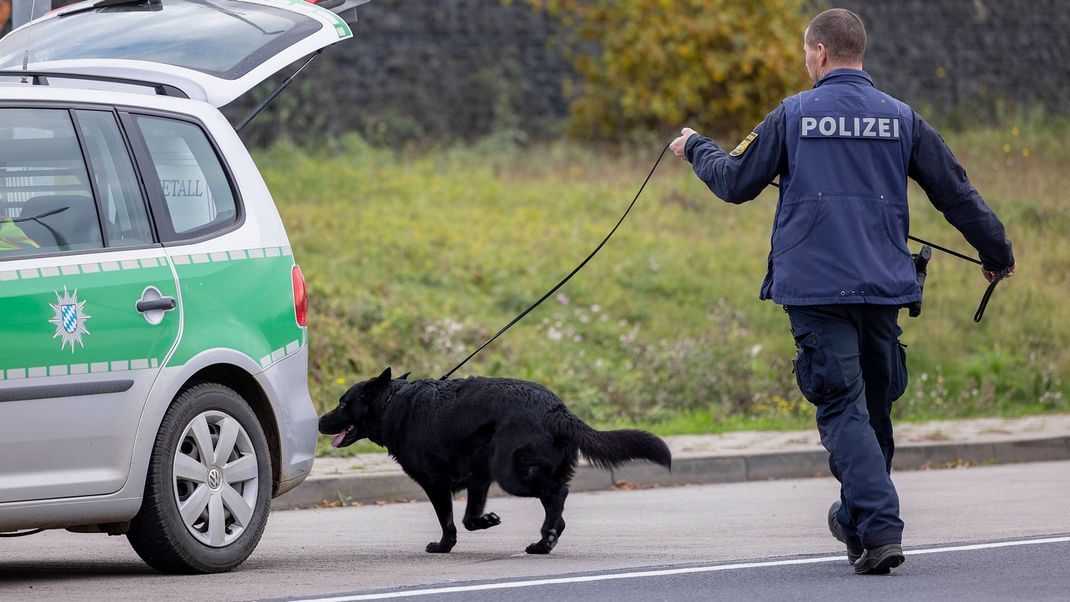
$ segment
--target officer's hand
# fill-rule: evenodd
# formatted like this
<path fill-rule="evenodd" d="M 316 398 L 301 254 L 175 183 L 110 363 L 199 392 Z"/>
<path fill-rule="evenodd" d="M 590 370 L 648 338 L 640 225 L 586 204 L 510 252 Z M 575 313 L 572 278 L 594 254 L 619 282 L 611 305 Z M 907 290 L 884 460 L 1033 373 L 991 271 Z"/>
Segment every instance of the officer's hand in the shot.
<path fill-rule="evenodd" d="M 697 133 L 693 129 L 685 127 L 681 131 L 681 136 L 677 138 L 670 144 L 670 148 L 675 156 L 683 158 L 685 155 L 685 149 L 686 143 L 690 136 Z"/>
<path fill-rule="evenodd" d="M 1001 273 L 997 271 L 992 271 L 982 268 L 982 271 L 988 282 L 991 282 Z M 1006 277 L 1009 278 L 1014 276 L 1016 270 L 1016 266 L 1011 266 L 1007 271 Z"/>

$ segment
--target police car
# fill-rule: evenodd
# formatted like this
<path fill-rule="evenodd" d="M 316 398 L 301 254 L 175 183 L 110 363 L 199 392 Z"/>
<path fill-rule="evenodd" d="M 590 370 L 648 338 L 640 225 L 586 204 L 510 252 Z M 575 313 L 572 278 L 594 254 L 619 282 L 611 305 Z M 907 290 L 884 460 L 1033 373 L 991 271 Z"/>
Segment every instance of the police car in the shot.
<path fill-rule="evenodd" d="M 300 484 L 313 466 L 318 420 L 307 387 L 307 296 L 305 282 L 268 189 L 232 124 L 217 110 L 293 62 L 352 36 L 348 9 L 367 0 L 324 0 L 333 10 L 298 0 L 96 0 L 62 8 L 7 35 L 0 46 L 0 536 L 59 528 L 88 533 L 126 534 L 135 551 L 152 566 L 167 572 L 219 572 L 235 568 L 252 552 L 265 526 L 271 499 Z"/>

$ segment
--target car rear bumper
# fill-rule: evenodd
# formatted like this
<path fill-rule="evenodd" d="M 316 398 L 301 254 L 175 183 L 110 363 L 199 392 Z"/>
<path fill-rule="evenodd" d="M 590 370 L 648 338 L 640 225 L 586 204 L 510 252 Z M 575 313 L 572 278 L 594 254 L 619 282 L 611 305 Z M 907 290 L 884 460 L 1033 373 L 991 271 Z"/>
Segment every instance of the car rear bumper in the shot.
<path fill-rule="evenodd" d="M 307 381 L 308 348 L 305 344 L 299 351 L 274 364 L 256 376 L 257 381 L 266 393 L 273 407 L 278 427 L 279 455 L 279 479 L 273 495 L 277 497 L 299 485 L 310 473 L 314 462 L 318 432 L 318 417 L 310 396 Z"/>

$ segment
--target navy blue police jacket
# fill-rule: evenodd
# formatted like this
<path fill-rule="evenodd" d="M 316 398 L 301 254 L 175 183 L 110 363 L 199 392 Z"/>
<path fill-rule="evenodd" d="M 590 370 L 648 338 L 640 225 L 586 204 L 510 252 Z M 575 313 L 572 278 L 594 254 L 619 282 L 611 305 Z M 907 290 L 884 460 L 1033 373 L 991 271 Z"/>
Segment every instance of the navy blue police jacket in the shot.
<path fill-rule="evenodd" d="M 876 89 L 867 72 L 838 68 L 817 82 L 813 88 L 785 99 L 736 149 L 726 154 L 711 138 L 692 134 L 684 148 L 697 176 L 723 201 L 738 204 L 754 198 L 779 175 L 780 193 L 774 220 L 767 273 L 759 297 L 785 305 L 820 305 L 850 303 L 901 305 L 921 299 L 908 243 L 907 177 L 917 181 L 937 209 L 977 249 L 985 269 L 998 271 L 1015 265 L 1003 224 L 986 205 L 947 146 L 931 126 L 907 105 Z"/>

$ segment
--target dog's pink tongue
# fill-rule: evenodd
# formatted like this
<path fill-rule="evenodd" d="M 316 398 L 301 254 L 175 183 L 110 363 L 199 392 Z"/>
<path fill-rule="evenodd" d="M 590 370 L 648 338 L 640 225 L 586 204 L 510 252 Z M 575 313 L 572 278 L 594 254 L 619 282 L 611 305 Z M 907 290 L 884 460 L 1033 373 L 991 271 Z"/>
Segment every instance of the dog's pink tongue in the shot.
<path fill-rule="evenodd" d="M 333 437 L 331 441 L 331 445 L 336 448 L 340 447 L 344 439 L 348 434 L 351 429 L 347 428 Z"/>

